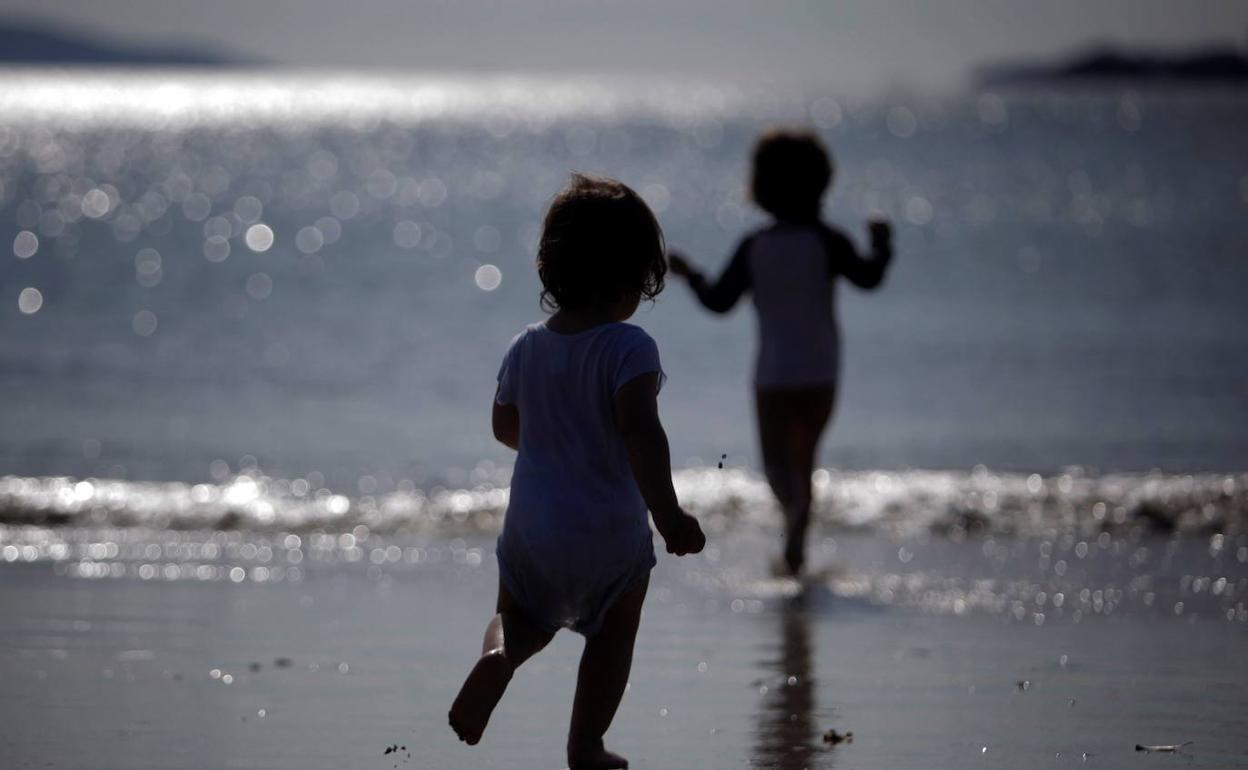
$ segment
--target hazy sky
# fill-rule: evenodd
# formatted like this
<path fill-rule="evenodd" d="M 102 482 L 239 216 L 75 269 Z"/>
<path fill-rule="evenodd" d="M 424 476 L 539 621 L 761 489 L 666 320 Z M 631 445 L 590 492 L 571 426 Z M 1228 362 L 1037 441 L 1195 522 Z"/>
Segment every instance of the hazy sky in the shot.
<path fill-rule="evenodd" d="M 950 85 L 963 81 L 973 64 L 1005 58 L 1053 56 L 1103 41 L 1133 44 L 1185 45 L 1213 41 L 1243 45 L 1248 37 L 1248 0 L 256 0 L 0 0 L 0 17 L 62 21 L 121 40 L 165 44 L 182 41 L 299 66 L 493 72 L 620 72 L 645 75 L 664 74 L 744 80 L 784 80 L 827 85 Z"/>

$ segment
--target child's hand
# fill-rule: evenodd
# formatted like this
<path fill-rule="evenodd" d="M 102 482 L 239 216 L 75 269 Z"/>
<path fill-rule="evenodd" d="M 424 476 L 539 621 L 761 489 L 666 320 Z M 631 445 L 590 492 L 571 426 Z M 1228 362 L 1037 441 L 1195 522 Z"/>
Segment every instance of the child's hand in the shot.
<path fill-rule="evenodd" d="M 880 218 L 873 218 L 868 221 L 868 227 L 873 245 L 886 245 L 891 242 L 892 232 L 891 225 L 886 219 Z"/>
<path fill-rule="evenodd" d="M 684 255 L 677 251 L 673 250 L 669 250 L 667 254 L 670 270 L 675 275 L 687 278 L 693 275 L 697 272 Z"/>
<path fill-rule="evenodd" d="M 692 516 L 683 511 L 679 511 L 673 515 L 660 519 L 656 518 L 656 525 L 665 541 L 667 552 L 679 556 L 698 553 L 702 551 L 706 543 L 706 539 L 697 520 Z"/>

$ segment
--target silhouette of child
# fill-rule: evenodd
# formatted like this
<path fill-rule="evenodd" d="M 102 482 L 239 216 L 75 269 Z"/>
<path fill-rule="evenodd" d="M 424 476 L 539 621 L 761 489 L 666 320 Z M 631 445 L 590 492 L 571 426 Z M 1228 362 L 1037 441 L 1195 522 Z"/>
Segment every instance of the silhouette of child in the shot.
<path fill-rule="evenodd" d="M 766 477 L 786 516 L 785 569 L 796 576 L 802 569 L 812 501 L 811 480 L 818 442 L 834 408 L 839 366 L 839 335 L 834 307 L 834 287 L 838 275 L 867 290 L 879 286 L 892 255 L 890 226 L 884 221 L 870 222 L 871 256 L 863 259 L 847 236 L 820 220 L 821 200 L 834 175 L 831 160 L 821 141 L 811 132 L 776 128 L 759 137 L 753 151 L 751 195 L 755 203 L 774 217 L 773 223 L 743 238 L 720 277 L 711 283 L 680 253 L 669 253 L 672 273 L 685 277 L 701 303 L 712 312 L 725 313 L 749 290 L 757 312 L 759 339 L 754 380 L 758 431 Z"/>
<path fill-rule="evenodd" d="M 640 613 L 655 559 L 647 508 L 670 554 L 699 553 L 706 540 L 696 520 L 680 508 L 672 484 L 668 441 L 658 415 L 656 398 L 664 378 L 654 340 L 639 327 L 626 323 L 643 298 L 651 299 L 663 289 L 666 267 L 661 229 L 650 210 L 633 190 L 614 180 L 576 175 L 555 198 L 546 217 L 537 260 L 544 308 L 554 313 L 543 323 L 531 324 L 513 339 L 501 367 L 492 415 L 494 436 L 518 452 L 503 531 L 496 544 L 500 575 L 496 613 L 487 626 L 480 656 L 449 711 L 449 722 L 462 741 L 475 745 L 517 667 L 547 644 L 560 627 L 585 635 L 567 745 L 567 758 L 571 769 L 627 768 L 627 760 L 604 749 L 603 737 L 617 710 L 628 679 Z"/>

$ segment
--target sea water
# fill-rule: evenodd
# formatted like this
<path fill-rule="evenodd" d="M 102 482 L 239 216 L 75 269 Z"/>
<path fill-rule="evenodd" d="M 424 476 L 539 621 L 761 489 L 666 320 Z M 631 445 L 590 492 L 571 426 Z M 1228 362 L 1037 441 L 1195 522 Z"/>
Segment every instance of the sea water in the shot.
<path fill-rule="evenodd" d="M 455 78 L 258 73 L 5 71 L 0 81 L 0 455 L 3 561 L 49 560 L 83 565 L 74 573 L 225 579 L 275 565 L 225 563 L 197 551 L 147 558 L 158 532 L 240 530 L 261 539 L 369 533 L 400 539 L 381 548 L 383 563 L 409 559 L 411 532 L 475 536 L 495 532 L 505 503 L 511 453 L 492 441 L 487 420 L 499 359 L 513 333 L 541 316 L 533 260 L 544 209 L 572 170 L 611 175 L 637 188 L 660 218 L 668 243 L 715 271 L 743 235 L 766 222 L 744 195 L 751 141 L 775 122 L 812 125 L 831 146 L 838 171 L 824 214 L 865 246 L 865 217 L 882 211 L 896 226 L 896 262 L 881 290 L 837 289 L 845 352 L 837 415 L 820 453 L 817 516 L 827 530 L 930 537 L 1020 536 L 1067 547 L 1163 532 L 1223 538 L 1218 557 L 1243 565 L 1248 457 L 1248 160 L 1243 139 L 1248 99 L 1236 90 L 1044 89 L 930 94 L 749 91 L 721 84 L 581 79 Z M 724 319 L 703 313 L 677 279 L 633 319 L 657 338 L 669 380 L 661 399 L 683 499 L 713 527 L 774 526 L 775 516 L 758 468 L 749 392 L 753 323 L 747 303 Z M 136 537 L 146 543 L 134 559 L 119 544 Z"/>

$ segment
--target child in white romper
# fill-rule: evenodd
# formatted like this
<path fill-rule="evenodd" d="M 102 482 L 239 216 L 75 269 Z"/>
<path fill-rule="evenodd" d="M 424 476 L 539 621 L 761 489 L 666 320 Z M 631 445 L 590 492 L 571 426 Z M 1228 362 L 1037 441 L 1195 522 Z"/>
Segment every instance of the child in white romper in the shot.
<path fill-rule="evenodd" d="M 496 439 L 518 451 L 504 527 L 497 546 L 500 582 L 496 613 L 487 627 L 481 655 L 449 711 L 449 723 L 464 742 L 476 744 L 517 666 L 546 645 L 560 627 L 585 634 L 566 755 L 572 770 L 627 767 L 626 759 L 604 749 L 603 740 L 627 683 L 640 612 L 655 559 L 647 508 L 671 554 L 699 553 L 706 541 L 696 520 L 680 509 L 672 486 L 667 439 L 658 417 L 656 397 L 663 380 L 656 344 L 641 328 L 625 323 L 643 298 L 651 299 L 661 291 L 666 270 L 660 227 L 641 198 L 619 181 L 576 176 L 555 199 L 546 218 L 537 260 L 544 307 L 554 311 L 547 322 L 531 325 L 514 338 L 500 369 L 492 419 Z"/>
<path fill-rule="evenodd" d="M 779 129 L 762 134 L 754 147 L 751 189 L 753 201 L 774 217 L 774 222 L 743 239 L 722 274 L 712 283 L 682 255 L 670 254 L 671 272 L 686 278 L 699 301 L 710 311 L 726 314 L 747 291 L 752 294 L 760 329 L 754 381 L 758 429 L 766 477 L 787 518 L 783 570 L 796 576 L 802 569 L 812 501 L 811 480 L 818 443 L 833 411 L 839 374 L 840 344 L 834 305 L 836 278 L 843 277 L 864 290 L 880 285 L 892 257 L 891 227 L 883 220 L 870 223 L 871 254 L 864 259 L 847 236 L 820 220 L 821 202 L 832 180 L 832 164 L 825 147 L 812 132 Z"/>

